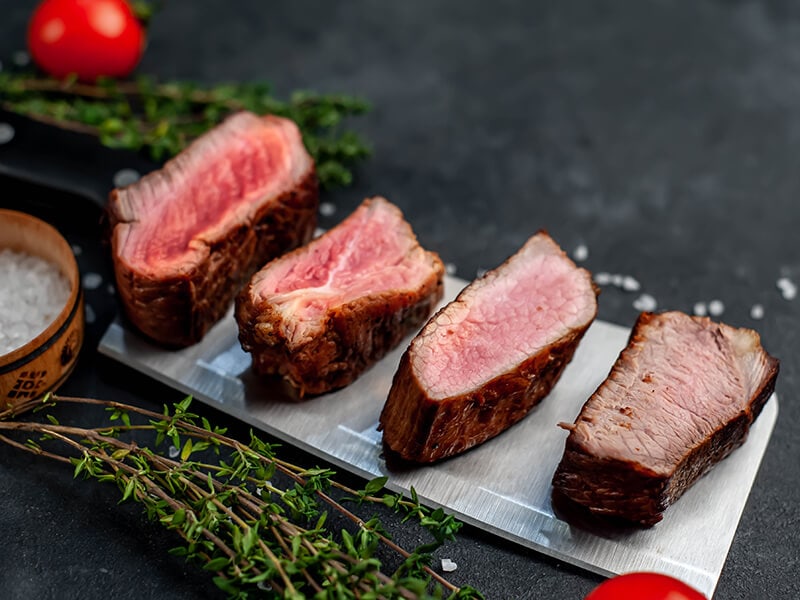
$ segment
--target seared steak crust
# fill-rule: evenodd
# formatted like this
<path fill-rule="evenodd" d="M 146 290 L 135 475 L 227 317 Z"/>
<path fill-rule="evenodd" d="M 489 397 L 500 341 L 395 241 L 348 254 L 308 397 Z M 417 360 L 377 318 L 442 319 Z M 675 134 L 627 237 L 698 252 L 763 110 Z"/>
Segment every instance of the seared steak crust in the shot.
<path fill-rule="evenodd" d="M 642 313 L 633 329 L 628 347 L 622 352 L 609 377 L 588 401 L 573 425 L 561 425 L 571 430 L 566 442 L 564 454 L 553 479 L 554 495 L 582 506 L 593 514 L 644 526 L 652 526 L 663 518 L 663 512 L 698 479 L 745 441 L 750 428 L 774 390 L 780 363 L 762 350 L 756 333 L 673 312 L 662 315 Z M 719 396 L 705 395 L 691 398 L 674 390 L 701 372 L 719 374 L 718 366 L 706 364 L 707 350 L 700 349 L 685 361 L 696 369 L 695 373 L 676 368 L 683 382 L 658 372 L 659 365 L 641 357 L 638 351 L 656 337 L 684 349 L 676 338 L 661 338 L 653 328 L 698 329 L 718 360 L 730 360 L 734 388 L 741 393 L 733 398 L 719 381 Z M 647 414 L 650 402 L 673 405 L 668 412 L 679 415 L 682 408 L 687 410 L 680 431 L 674 431 L 670 441 L 686 440 L 680 448 L 669 447 L 661 436 L 676 423 L 666 424 L 662 415 Z M 639 381 L 646 383 L 647 395 L 639 396 Z M 702 410 L 696 423 L 691 419 Z M 730 408 L 724 407 L 731 401 L 736 404 Z M 697 336 L 697 330 L 686 335 Z"/>
<path fill-rule="evenodd" d="M 380 420 L 384 443 L 391 451 L 404 460 L 422 463 L 430 463 L 465 451 L 494 437 L 522 419 L 550 392 L 571 360 L 580 340 L 588 327 L 588 322 L 585 327 L 573 331 L 542 351 L 526 360 L 515 369 L 499 375 L 479 388 L 465 394 L 441 400 L 430 398 L 413 372 L 409 353 L 404 354 L 394 380 L 390 398 L 395 399 L 385 405 Z"/>
<path fill-rule="evenodd" d="M 444 265 L 436 254 L 422 249 L 398 209 L 381 197 L 366 201 L 345 221 L 319 238 L 265 266 L 237 296 L 235 313 L 242 347 L 252 354 L 252 368 L 261 375 L 280 375 L 294 387 L 299 397 L 319 394 L 348 385 L 426 320 L 442 297 Z M 374 258 L 365 255 L 384 243 L 389 250 Z M 303 312 L 309 305 L 318 313 L 308 319 Z M 300 276 L 285 289 L 287 280 L 302 272 L 308 277 Z"/>
<path fill-rule="evenodd" d="M 261 375 L 280 374 L 295 388 L 299 397 L 319 394 L 349 385 L 368 368 L 400 343 L 402 339 L 421 326 L 430 315 L 443 294 L 443 267 L 441 272 L 424 283 L 418 290 L 400 295 L 391 293 L 378 294 L 332 308 L 328 313 L 323 331 L 299 347 L 292 347 L 280 336 L 263 335 L 263 329 L 257 326 L 267 323 L 279 323 L 281 318 L 274 310 L 259 308 L 246 301 L 246 291 L 240 293 L 236 316 L 238 322 L 250 324 L 240 328 L 240 340 L 244 349 L 252 353 L 252 368 Z"/>
<path fill-rule="evenodd" d="M 436 314 L 414 340 L 402 358 L 380 420 L 384 444 L 393 454 L 407 461 L 428 463 L 462 452 L 495 436 L 523 418 L 555 385 L 596 314 L 596 290 L 587 271 L 576 267 L 546 234 L 539 233 L 502 265 L 464 289 L 454 301 Z M 488 362 L 489 356 L 493 362 L 477 375 L 480 361 Z M 551 280 L 544 281 L 545 273 L 556 273 Z M 542 320 L 535 327 L 530 324 L 538 318 Z"/>
<path fill-rule="evenodd" d="M 318 204 L 318 185 L 313 163 L 306 152 L 295 126 L 283 119 L 239 113 L 192 144 L 187 150 L 132 186 L 112 191 L 108 208 L 112 230 L 111 241 L 117 288 L 127 317 L 136 328 L 160 344 L 174 348 L 197 343 L 209 328 L 224 315 L 237 292 L 249 277 L 268 260 L 309 240 L 315 230 Z M 253 149 L 238 152 L 248 164 L 239 165 L 227 155 L 245 137 Z M 279 140 L 268 138 L 262 144 L 257 134 L 249 135 L 249 129 L 282 129 Z M 252 172 L 263 168 L 267 173 L 259 177 Z M 166 254 L 164 259 L 150 257 L 158 252 Z"/>

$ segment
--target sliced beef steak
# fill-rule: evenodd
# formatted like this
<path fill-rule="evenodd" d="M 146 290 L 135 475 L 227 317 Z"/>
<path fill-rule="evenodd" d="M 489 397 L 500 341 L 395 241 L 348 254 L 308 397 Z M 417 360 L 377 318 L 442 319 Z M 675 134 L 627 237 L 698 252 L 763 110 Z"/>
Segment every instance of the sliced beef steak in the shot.
<path fill-rule="evenodd" d="M 223 316 L 241 285 L 268 260 L 309 240 L 317 223 L 318 191 L 313 161 L 304 148 L 298 128 L 289 120 L 243 112 L 232 116 L 190 145 L 185 151 L 133 185 L 112 191 L 109 203 L 112 248 L 117 286 L 126 313 L 132 323 L 150 338 L 168 346 L 185 346 L 199 341 L 210 326 Z"/>
<path fill-rule="evenodd" d="M 252 354 L 253 367 L 259 374 L 279 374 L 295 387 L 299 395 L 318 394 L 349 384 L 427 319 L 442 296 L 444 267 L 438 256 L 423 249 L 399 209 L 381 197 L 366 201 L 339 225 L 305 246 L 269 263 L 253 277 L 237 298 L 236 313 L 242 347 Z"/>
<path fill-rule="evenodd" d="M 403 459 L 418 462 L 431 462 L 464 451 L 500 433 L 524 417 L 553 387 L 597 312 L 596 291 L 588 271 L 578 268 L 546 233 L 539 233 L 531 238 L 514 256 L 464 289 L 455 300 L 436 314 L 413 341 L 402 358 L 380 420 L 385 445 Z"/>
<path fill-rule="evenodd" d="M 697 479 L 744 442 L 750 427 L 774 389 L 779 363 L 761 348 L 759 335 L 752 330 L 735 328 L 678 312 L 660 314 L 642 313 L 634 327 L 628 346 L 622 351 L 609 376 L 585 404 L 573 425 L 561 425 L 570 430 L 562 460 L 554 476 L 554 493 L 581 505 L 593 513 L 649 526 L 661 520 L 663 511 L 683 494 Z"/>

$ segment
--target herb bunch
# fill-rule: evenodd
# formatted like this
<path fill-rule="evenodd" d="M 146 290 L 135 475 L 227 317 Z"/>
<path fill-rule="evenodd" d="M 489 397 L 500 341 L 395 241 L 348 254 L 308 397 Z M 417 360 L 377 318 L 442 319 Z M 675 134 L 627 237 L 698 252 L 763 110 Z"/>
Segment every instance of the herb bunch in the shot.
<path fill-rule="evenodd" d="M 51 395 L 0 413 L 0 441 L 23 450 L 72 465 L 75 476 L 118 485 L 122 499 L 140 502 L 150 519 L 160 522 L 183 540 L 173 553 L 198 562 L 214 574 L 213 582 L 231 598 L 273 597 L 297 600 L 304 598 L 325 599 L 482 599 L 476 589 L 453 586 L 430 568 L 432 552 L 454 537 L 462 524 L 440 509 L 432 510 L 422 506 L 412 488 L 410 498 L 384 491 L 385 476 L 368 482 L 363 489 L 354 489 L 335 481 L 331 469 L 304 468 L 279 459 L 273 446 L 252 435 L 247 445 L 227 436 L 225 430 L 212 426 L 208 420 L 190 412 L 191 397 L 160 413 L 116 402 Z M 402 521 L 414 520 L 429 533 L 429 541 L 408 552 L 393 541 L 376 516 L 365 521 L 344 506 L 343 502 L 383 505 L 402 515 Z M 12 417 L 23 412 L 48 410 L 58 404 L 73 403 L 105 407 L 110 421 L 99 427 L 64 426 L 49 413 L 44 420 L 20 421 Z M 175 457 L 137 444 L 131 437 L 147 431 L 156 435 L 155 449 L 170 443 Z M 379 547 L 397 554 L 399 566 L 388 575 L 378 554 Z M 352 524 L 335 535 L 325 524 L 332 510 Z M 276 483 L 282 477 L 288 485 Z"/>
<path fill-rule="evenodd" d="M 144 150 L 156 161 L 161 161 L 178 153 L 192 141 L 233 112 L 243 110 L 286 117 L 296 122 L 302 133 L 305 145 L 315 160 L 320 181 L 324 188 L 347 186 L 352 182 L 354 165 L 369 155 L 369 148 L 359 135 L 345 126 L 346 118 L 366 113 L 368 104 L 359 98 L 343 95 L 326 95 L 296 91 L 287 101 L 276 98 L 265 83 L 256 82 L 223 84 L 207 87 L 190 82 L 159 82 L 147 75 L 128 81 L 102 79 L 93 84 L 81 83 L 74 78 L 61 81 L 29 72 L 0 71 L 0 107 L 52 125 L 96 136 L 106 146 L 137 151 Z"/>

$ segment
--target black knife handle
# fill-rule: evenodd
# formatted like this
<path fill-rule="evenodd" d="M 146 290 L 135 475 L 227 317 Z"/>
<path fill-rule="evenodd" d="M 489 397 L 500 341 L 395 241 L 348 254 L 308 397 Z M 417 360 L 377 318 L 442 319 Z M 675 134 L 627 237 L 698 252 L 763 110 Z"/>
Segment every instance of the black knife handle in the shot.
<path fill-rule="evenodd" d="M 115 177 L 126 168 L 142 175 L 158 167 L 155 163 L 142 155 L 129 151 L 109 149 L 92 136 L 66 130 L 39 122 L 5 110 L 0 110 L 0 126 L 4 135 L 0 136 L 0 174 L 69 193 L 65 195 L 54 195 L 54 202 L 62 201 L 66 198 L 84 198 L 100 207 L 104 207 L 109 193 L 115 186 Z"/>

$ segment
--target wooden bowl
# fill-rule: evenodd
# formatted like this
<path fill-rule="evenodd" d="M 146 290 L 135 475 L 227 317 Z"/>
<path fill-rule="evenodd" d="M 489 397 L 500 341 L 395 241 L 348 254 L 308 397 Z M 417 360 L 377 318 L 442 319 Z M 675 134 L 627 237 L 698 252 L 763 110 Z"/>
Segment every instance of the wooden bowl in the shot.
<path fill-rule="evenodd" d="M 56 318 L 36 337 L 22 346 L 0 357 L 0 411 L 18 406 L 21 402 L 39 397 L 61 385 L 74 368 L 83 341 L 85 324 L 84 305 L 78 266 L 70 246 L 54 227 L 30 215 L 16 211 L 0 209 L 0 250 L 9 249 L 37 256 L 57 266 L 69 281 L 70 293 L 68 300 Z"/>

